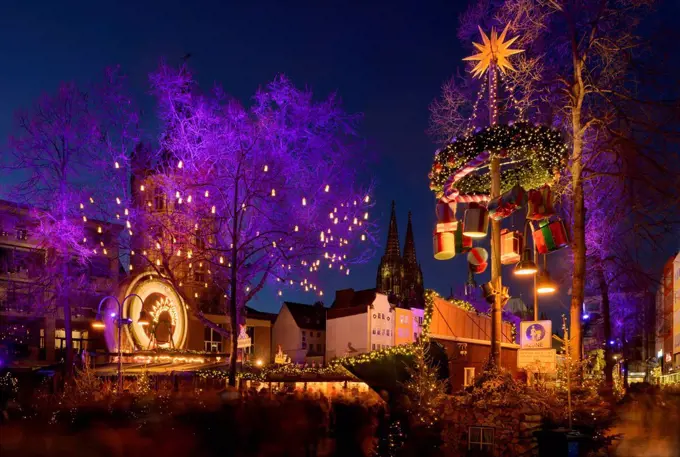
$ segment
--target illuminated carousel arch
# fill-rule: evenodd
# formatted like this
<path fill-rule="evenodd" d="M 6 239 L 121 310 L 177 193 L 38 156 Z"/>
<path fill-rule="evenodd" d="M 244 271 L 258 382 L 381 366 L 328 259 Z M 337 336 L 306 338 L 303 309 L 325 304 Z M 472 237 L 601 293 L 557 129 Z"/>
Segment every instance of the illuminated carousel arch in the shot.
<path fill-rule="evenodd" d="M 123 318 L 130 318 L 132 323 L 124 327 L 124 335 L 123 350 L 137 351 L 159 348 L 168 348 L 181 349 L 185 347 L 187 341 L 188 319 L 186 304 L 170 283 L 157 275 L 148 273 L 139 275 L 122 284 L 117 298 L 121 300 L 129 296 L 123 305 Z M 106 326 L 112 330 L 106 332 L 107 347 L 112 351 L 117 350 L 117 341 L 113 326 Z M 143 326 L 137 321 L 143 308 L 149 319 L 149 325 Z M 158 333 L 159 329 L 168 335 L 167 341 L 158 341 Z M 107 308 L 110 313 L 115 312 L 116 304 L 110 299 Z"/>

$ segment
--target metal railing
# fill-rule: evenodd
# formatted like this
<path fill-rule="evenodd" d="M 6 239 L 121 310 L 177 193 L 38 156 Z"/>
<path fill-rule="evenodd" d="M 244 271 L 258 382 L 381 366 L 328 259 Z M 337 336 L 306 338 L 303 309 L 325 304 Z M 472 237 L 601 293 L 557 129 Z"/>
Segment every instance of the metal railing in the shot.
<path fill-rule="evenodd" d="M 662 386 L 665 385 L 669 385 L 680 384 L 680 372 L 676 373 L 673 373 L 660 376 L 660 383 Z"/>

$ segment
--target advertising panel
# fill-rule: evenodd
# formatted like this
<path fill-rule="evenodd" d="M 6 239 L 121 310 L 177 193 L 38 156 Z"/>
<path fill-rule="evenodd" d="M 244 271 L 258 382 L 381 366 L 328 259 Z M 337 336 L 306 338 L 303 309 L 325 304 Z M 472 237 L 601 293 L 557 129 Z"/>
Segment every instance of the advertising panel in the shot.
<path fill-rule="evenodd" d="M 524 349 L 552 349 L 552 321 L 548 320 L 542 320 L 540 321 L 524 321 L 520 322 L 520 346 Z"/>
<path fill-rule="evenodd" d="M 518 352 L 517 365 L 519 369 L 525 369 L 532 372 L 549 373 L 556 373 L 556 349 L 519 349 Z"/>

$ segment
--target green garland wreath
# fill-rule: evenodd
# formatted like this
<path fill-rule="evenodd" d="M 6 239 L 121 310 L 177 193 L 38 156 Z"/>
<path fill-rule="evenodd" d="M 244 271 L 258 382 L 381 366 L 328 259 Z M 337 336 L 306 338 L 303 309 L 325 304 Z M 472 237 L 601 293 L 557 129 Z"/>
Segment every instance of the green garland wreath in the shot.
<path fill-rule="evenodd" d="M 543 126 L 536 126 L 526 123 L 516 123 L 512 125 L 498 125 L 487 127 L 468 137 L 455 139 L 438 152 L 429 175 L 430 181 L 430 189 L 440 198 L 443 194 L 445 184 L 452 174 L 485 151 L 491 151 L 491 157 L 499 153 L 503 154 L 502 163 L 509 164 L 514 162 L 518 164 L 501 171 L 501 193 L 511 189 L 516 183 L 528 190 L 537 188 L 553 181 L 555 176 L 564 164 L 567 148 L 557 130 Z M 488 194 L 490 187 L 489 173 L 477 174 L 473 172 L 456 183 L 455 187 L 462 195 Z"/>

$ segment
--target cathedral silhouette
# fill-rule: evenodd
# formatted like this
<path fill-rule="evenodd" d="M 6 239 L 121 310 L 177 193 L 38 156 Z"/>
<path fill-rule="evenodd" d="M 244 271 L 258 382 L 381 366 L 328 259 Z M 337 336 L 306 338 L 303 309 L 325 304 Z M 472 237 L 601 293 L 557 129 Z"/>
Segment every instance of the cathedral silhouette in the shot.
<path fill-rule="evenodd" d="M 417 260 L 412 225 L 412 216 L 410 210 L 408 214 L 408 222 L 404 247 L 403 256 L 401 254 L 394 200 L 392 204 L 388 235 L 385 252 L 381 259 L 377 274 L 376 291 L 387 295 L 391 303 L 405 307 L 415 307 L 422 308 L 424 304 L 424 296 L 423 277 L 420 265 Z"/>

